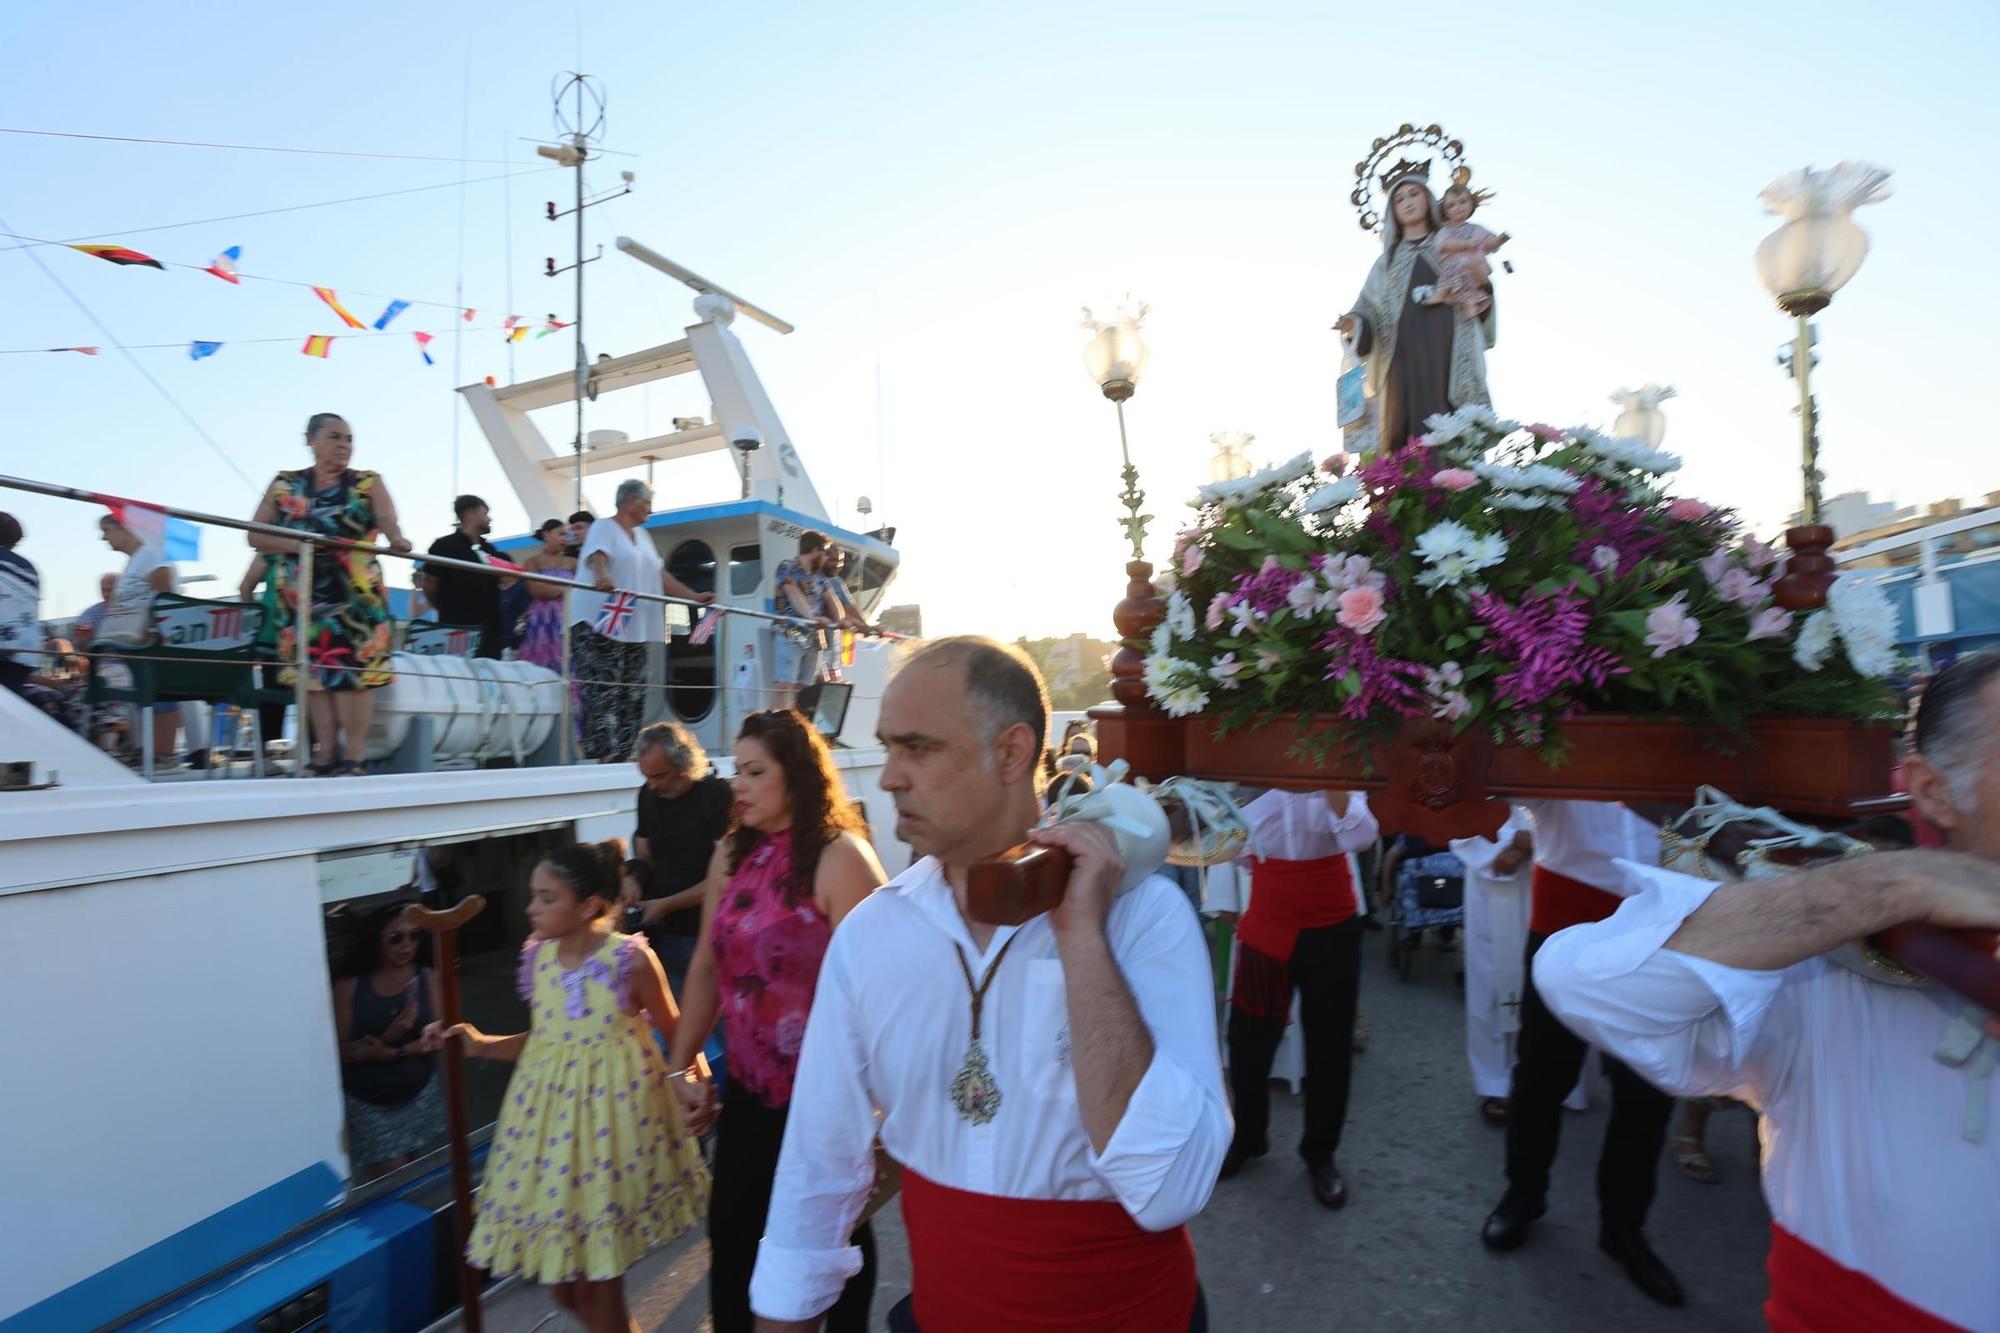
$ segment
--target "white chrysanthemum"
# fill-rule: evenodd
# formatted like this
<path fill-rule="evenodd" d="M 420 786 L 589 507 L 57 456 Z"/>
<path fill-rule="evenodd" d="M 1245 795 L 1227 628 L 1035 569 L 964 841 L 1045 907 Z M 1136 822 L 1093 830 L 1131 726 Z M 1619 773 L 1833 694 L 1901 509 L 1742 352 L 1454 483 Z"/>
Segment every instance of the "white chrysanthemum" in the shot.
<path fill-rule="evenodd" d="M 1794 647 L 1794 660 L 1804 671 L 1815 672 L 1822 668 L 1832 651 L 1836 635 L 1836 626 L 1830 613 L 1822 608 L 1808 616 L 1796 639 Z"/>
<path fill-rule="evenodd" d="M 1512 491 L 1543 491 L 1573 494 L 1581 485 L 1580 479 L 1564 469 L 1543 463 L 1531 463 L 1518 468 L 1510 468 L 1484 461 L 1471 464 L 1471 470 L 1496 488 Z"/>
<path fill-rule="evenodd" d="M 1149 643 L 1150 657 L 1159 658 L 1167 656 L 1170 652 L 1174 639 L 1172 628 L 1164 617 L 1154 628 L 1150 636 Z"/>
<path fill-rule="evenodd" d="M 1852 577 L 1837 578 L 1828 592 L 1828 608 L 1850 662 L 1860 674 L 1870 677 L 1886 677 L 1894 668 L 1898 659 L 1895 648 L 1896 612 L 1892 604 L 1876 583 Z"/>
<path fill-rule="evenodd" d="M 1175 589 L 1168 598 L 1164 623 L 1170 627 L 1170 632 L 1176 639 L 1190 640 L 1195 637 L 1197 622 L 1191 603 L 1185 593 Z"/>
<path fill-rule="evenodd" d="M 1463 550 L 1473 542 L 1475 534 L 1463 524 L 1453 520 L 1444 520 L 1435 524 L 1419 536 L 1416 543 L 1417 553 L 1427 561 L 1434 563 L 1443 558 Z"/>
<path fill-rule="evenodd" d="M 1678 457 L 1665 451 L 1653 449 L 1636 437 L 1612 438 L 1587 428 L 1579 428 L 1573 434 L 1573 438 L 1599 459 L 1623 468 L 1635 469 L 1650 475 L 1663 475 L 1677 471 L 1683 465 Z"/>
<path fill-rule="evenodd" d="M 1269 489 L 1291 483 L 1312 475 L 1317 469 L 1311 453 L 1306 452 L 1282 463 L 1242 478 L 1203 485 L 1198 490 L 1198 503 L 1227 506 L 1239 505 Z"/>
<path fill-rule="evenodd" d="M 1506 542 L 1497 534 L 1476 535 L 1462 524 L 1446 519 L 1419 536 L 1416 545 L 1418 553 L 1429 567 L 1416 578 L 1420 585 L 1432 589 L 1457 586 L 1478 572 L 1501 562 L 1506 554 Z"/>
<path fill-rule="evenodd" d="M 1209 699 L 1208 693 L 1197 684 L 1191 682 L 1170 688 L 1163 693 L 1153 695 L 1163 710 L 1171 717 L 1180 717 L 1201 712 L 1207 706 Z"/>
<path fill-rule="evenodd" d="M 1550 496 L 1541 494 L 1510 492 L 1497 492 L 1488 498 L 1489 506 L 1495 509 L 1518 511 L 1533 511 L 1549 507 L 1553 502 Z"/>
<path fill-rule="evenodd" d="M 1363 488 L 1359 478 L 1350 474 L 1339 478 L 1316 489 L 1304 504 L 1306 512 L 1314 514 L 1322 513 L 1348 503 L 1360 495 Z"/>

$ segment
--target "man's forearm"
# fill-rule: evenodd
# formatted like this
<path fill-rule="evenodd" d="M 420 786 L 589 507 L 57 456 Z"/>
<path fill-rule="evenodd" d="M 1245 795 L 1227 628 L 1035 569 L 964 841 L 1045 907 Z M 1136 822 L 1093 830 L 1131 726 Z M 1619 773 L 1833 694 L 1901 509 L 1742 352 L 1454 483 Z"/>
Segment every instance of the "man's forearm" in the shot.
<path fill-rule="evenodd" d="M 1070 1060 L 1077 1089 L 1080 1115 L 1094 1151 L 1103 1154 L 1154 1057 L 1154 1044 L 1101 930 L 1059 935 L 1065 978 L 1071 1047 Z"/>
<path fill-rule="evenodd" d="M 1923 859 L 1937 853 L 1879 853 L 1802 870 L 1777 880 L 1737 881 L 1717 888 L 1666 942 L 1666 948 L 1744 970 L 1777 970 L 1824 953 L 1844 943 L 1925 915 L 1920 892 Z"/>

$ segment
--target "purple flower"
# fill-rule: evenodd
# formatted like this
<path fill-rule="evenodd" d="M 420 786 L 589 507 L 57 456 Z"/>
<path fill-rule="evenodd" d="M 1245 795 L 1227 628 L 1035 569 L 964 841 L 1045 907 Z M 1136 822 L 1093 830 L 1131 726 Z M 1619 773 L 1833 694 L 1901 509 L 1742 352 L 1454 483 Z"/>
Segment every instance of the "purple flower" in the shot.
<path fill-rule="evenodd" d="M 1256 573 L 1239 576 L 1232 591 L 1231 605 L 1246 604 L 1263 619 L 1286 607 L 1288 595 L 1296 583 L 1309 576 L 1303 572 L 1286 569 L 1269 555 Z"/>
<path fill-rule="evenodd" d="M 1546 595 L 1529 595 L 1516 607 L 1489 593 L 1475 594 L 1468 603 L 1474 615 L 1489 631 L 1484 647 L 1485 654 L 1511 664 L 1494 682 L 1495 699 L 1531 709 L 1541 706 L 1560 693 L 1578 687 L 1599 688 L 1611 676 L 1625 671 L 1614 652 L 1584 645 L 1590 617 L 1585 603 L 1573 588 Z"/>
<path fill-rule="evenodd" d="M 1371 639 L 1345 627 L 1335 627 L 1315 645 L 1329 655 L 1322 679 L 1337 681 L 1353 671 L 1359 679 L 1359 690 L 1344 702 L 1339 711 L 1342 717 L 1361 718 L 1379 706 L 1406 717 L 1420 715 L 1424 709 L 1415 682 L 1421 682 L 1426 672 L 1417 663 L 1381 657 L 1376 652 Z"/>
<path fill-rule="evenodd" d="M 1670 540 L 1669 532 L 1655 527 L 1651 511 L 1635 505 L 1624 492 L 1607 486 L 1597 478 L 1585 480 L 1570 500 L 1570 513 L 1581 529 L 1581 537 L 1571 556 L 1573 563 L 1590 565 L 1599 547 L 1610 547 L 1616 554 L 1621 568 L 1629 569 L 1663 549 Z"/>

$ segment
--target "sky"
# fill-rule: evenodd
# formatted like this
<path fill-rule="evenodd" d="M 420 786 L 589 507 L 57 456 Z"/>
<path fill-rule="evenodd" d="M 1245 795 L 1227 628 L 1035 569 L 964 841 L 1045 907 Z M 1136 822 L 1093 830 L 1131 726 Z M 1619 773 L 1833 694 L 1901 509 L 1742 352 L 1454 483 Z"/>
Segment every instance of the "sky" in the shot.
<path fill-rule="evenodd" d="M 618 354 L 681 336 L 692 293 L 609 248 L 627 233 L 798 325 L 787 337 L 740 319 L 736 326 L 830 512 L 850 527 L 864 494 L 905 555 L 890 601 L 921 603 L 928 633 L 1104 634 L 1123 586 L 1116 420 L 1083 368 L 1079 308 L 1131 294 L 1149 303 L 1150 368 L 1126 414 L 1160 561 L 1222 429 L 1252 432 L 1258 464 L 1335 449 L 1336 318 L 1350 304 L 1379 248 L 1346 201 L 1355 162 L 1402 121 L 1443 124 L 1495 195 L 1478 220 L 1512 235 L 1489 374 L 1497 409 L 1519 419 L 1608 425 L 1620 386 L 1671 383 L 1665 446 L 1687 459 L 1677 486 L 1774 533 L 1798 504 L 1796 391 L 1773 361 L 1790 328 L 1757 282 L 1750 257 L 1771 228 L 1757 195 L 1785 170 L 1852 157 L 1893 168 L 1893 198 L 1856 214 L 1874 242 L 1868 262 L 1820 320 L 1818 392 L 1827 493 L 1862 489 L 1909 504 L 2000 489 L 2000 440 L 1967 398 L 2000 359 L 1983 256 L 2000 189 L 1984 155 L 2000 137 L 2000 11 L 1989 4 L 1428 5 L 1422 25 L 1391 5 L 926 4 L 363 3 L 336 6 L 204 5 L 199 13 L 109 2 L 82 25 L 53 5 L 7 5 L 0 38 L 17 56 L 0 88 L 0 128 L 409 155 L 452 161 L 298 155 L 0 134 L 0 229 L 24 237 L 122 242 L 170 261 L 199 264 L 238 244 L 243 272 L 332 287 L 367 321 L 393 296 L 420 301 L 381 338 L 338 342 L 327 361 L 300 355 L 304 335 L 341 329 L 306 287 L 113 266 L 61 248 L 0 250 L 0 350 L 100 344 L 103 354 L 0 354 L 0 473 L 248 517 L 273 471 L 302 464 L 305 417 L 338 410 L 357 430 L 357 465 L 380 470 L 419 546 L 448 530 L 454 486 L 493 501 L 497 534 L 531 526 L 452 386 L 556 373 L 572 363 L 568 334 L 506 348 L 497 316 L 572 317 L 571 281 L 540 275 L 571 233 L 541 216 L 570 178 L 538 167 L 527 139 L 551 135 L 550 80 L 579 66 L 603 82 L 608 111 L 595 188 L 633 170 L 635 193 L 590 212 L 589 351 Z M 84 506 L 10 493 L 52 615 L 75 612 L 116 564 Z M 586 426 L 652 435 L 707 405 L 687 377 L 594 404 Z M 715 457 L 660 472 L 660 509 L 733 495 L 729 464 Z M 200 569 L 233 582 L 248 559 L 232 533 L 209 532 Z M 111 331 L 100 331 L 32 262 L 31 252 Z M 132 353 L 174 405 L 111 342 L 170 345 Z M 214 358 L 189 361 L 191 339 L 224 341 Z M 324 208 L 292 206 L 394 191 L 413 192 Z M 428 369 L 407 334 L 436 333 Z M 589 484 L 601 509 L 617 476 Z"/>

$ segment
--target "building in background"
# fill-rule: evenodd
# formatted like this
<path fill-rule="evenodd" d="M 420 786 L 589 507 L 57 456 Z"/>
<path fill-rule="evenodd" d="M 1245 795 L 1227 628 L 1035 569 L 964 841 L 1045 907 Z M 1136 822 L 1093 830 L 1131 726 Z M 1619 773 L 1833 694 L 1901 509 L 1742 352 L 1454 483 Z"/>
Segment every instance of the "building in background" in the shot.
<path fill-rule="evenodd" d="M 2000 491 L 1993 491 L 1976 501 L 1944 500 L 1917 510 L 1870 501 L 1865 494 L 1838 496 L 1826 505 L 1826 518 L 1839 535 L 1832 550 L 1845 575 L 1868 578 L 1878 583 L 1897 608 L 1899 647 L 1936 669 L 1964 653 L 2000 643 Z M 1873 526 L 1854 529 L 1842 526 L 1841 515 L 1875 518 Z M 1847 502 L 1837 513 L 1834 505 Z"/>
<path fill-rule="evenodd" d="M 879 622 L 882 629 L 916 638 L 922 638 L 921 606 L 914 604 L 887 607 L 882 613 Z"/>

